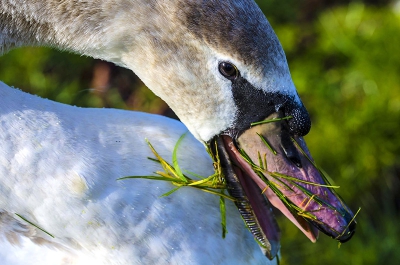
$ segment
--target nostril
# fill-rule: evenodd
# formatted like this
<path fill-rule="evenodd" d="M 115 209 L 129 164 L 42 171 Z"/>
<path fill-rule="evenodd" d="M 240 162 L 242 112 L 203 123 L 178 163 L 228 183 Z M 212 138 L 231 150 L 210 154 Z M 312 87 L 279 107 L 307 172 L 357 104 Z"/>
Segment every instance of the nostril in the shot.
<path fill-rule="evenodd" d="M 297 151 L 292 149 L 286 148 L 282 145 L 282 148 L 287 158 L 294 164 L 299 168 L 302 168 L 302 166 L 300 158 L 298 155 Z"/>
<path fill-rule="evenodd" d="M 285 154 L 289 161 L 290 161 L 294 164 L 299 168 L 302 168 L 301 160 L 298 152 L 297 149 L 292 141 L 290 136 L 287 132 L 286 130 L 282 130 L 281 135 L 281 146 Z"/>
<path fill-rule="evenodd" d="M 295 156 L 288 156 L 289 160 L 293 163 L 299 168 L 302 168 L 302 166 L 301 162 L 299 158 Z"/>

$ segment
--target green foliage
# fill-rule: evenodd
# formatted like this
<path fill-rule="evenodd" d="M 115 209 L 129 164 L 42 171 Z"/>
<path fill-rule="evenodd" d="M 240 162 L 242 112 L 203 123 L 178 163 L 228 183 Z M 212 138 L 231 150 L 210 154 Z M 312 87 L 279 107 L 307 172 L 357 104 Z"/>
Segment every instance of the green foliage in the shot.
<path fill-rule="evenodd" d="M 290 22 L 295 20 L 297 16 L 297 12 L 302 1 L 296 0 L 287 0 L 283 1 L 279 0 L 267 0 L 269 1 L 261 0 L 257 0 L 256 2 L 266 15 L 270 21 L 273 20 L 273 22 L 279 23 Z"/>
<path fill-rule="evenodd" d="M 137 110 L 161 114 L 165 112 L 167 108 L 165 103 L 144 86 L 144 85 L 130 70 L 117 67 L 112 64 L 86 57 L 42 47 L 29 47 L 13 50 L 0 57 L 0 80 L 8 85 L 16 87 L 33 94 L 63 103 L 83 107 L 108 107 Z"/>
<path fill-rule="evenodd" d="M 304 3 L 313 1 L 259 1 L 259 5 L 264 9 L 285 49 L 294 82 L 305 105 L 311 114 L 313 126 L 306 140 L 316 163 L 327 171 L 334 183 L 342 187 L 337 191 L 354 210 L 363 208 L 357 218 L 358 226 L 354 237 L 338 249 L 336 241 L 322 235 L 316 244 L 310 243 L 300 231 L 282 217 L 279 221 L 282 229 L 282 264 L 397 264 L 400 259 L 400 252 L 396 250 L 400 243 L 399 209 L 400 205 L 400 50 L 400 14 L 390 7 L 373 8 L 360 2 L 326 9 L 300 24 L 297 20 L 305 8 Z M 117 83 L 133 83 L 125 94 L 115 89 L 113 83 L 102 97 L 90 90 L 94 78 L 93 68 L 98 62 L 88 58 L 41 48 L 27 48 L 13 51 L 0 58 L 0 80 L 35 94 L 65 103 L 82 106 L 127 108 L 157 113 L 163 112 L 166 106 L 125 71 Z"/>
<path fill-rule="evenodd" d="M 397 222 L 399 215 L 400 133 L 400 52 L 400 15 L 388 8 L 372 9 L 359 3 L 324 11 L 312 25 L 306 25 L 307 31 L 296 25 L 282 25 L 275 28 L 288 55 L 292 76 L 305 105 L 311 114 L 313 125 L 312 129 L 306 140 L 313 155 L 319 165 L 327 171 L 335 182 L 342 187 L 337 191 L 353 209 L 362 208 L 357 220 L 358 224 L 356 235 L 349 242 L 336 249 L 335 242 L 322 235 L 320 241 L 313 245 L 305 241 L 304 237 L 290 224 L 283 225 L 283 264 L 397 264 L 400 254 L 396 249 L 400 242 Z"/>
<path fill-rule="evenodd" d="M 84 88 L 90 87 L 90 80 L 82 78 L 89 73 L 87 71 L 91 64 L 91 60 L 75 55 L 68 54 L 44 48 L 25 48 L 12 51 L 4 55 L 0 61 L 0 80 L 6 83 L 42 97 L 49 98 L 64 103 L 75 105 L 96 106 L 91 100 L 89 90 Z"/>

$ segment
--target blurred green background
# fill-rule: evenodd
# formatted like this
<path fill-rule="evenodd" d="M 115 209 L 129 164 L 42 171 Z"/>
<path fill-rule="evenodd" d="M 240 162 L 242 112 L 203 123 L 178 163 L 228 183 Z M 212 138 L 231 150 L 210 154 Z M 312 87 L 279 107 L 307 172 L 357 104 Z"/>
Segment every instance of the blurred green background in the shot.
<path fill-rule="evenodd" d="M 371 0 L 366 1 L 292 0 L 258 0 L 259 4 L 272 24 L 285 49 L 293 78 L 300 95 L 312 118 L 313 126 L 306 140 L 315 160 L 341 188 L 338 192 L 355 212 L 361 206 L 356 234 L 350 241 L 338 247 L 337 242 L 323 235 L 316 244 L 312 244 L 289 221 L 281 217 L 279 221 L 282 229 L 282 264 L 400 264 L 400 229 L 400 55 L 400 2 Z M 154 96 L 131 71 L 101 61 L 44 48 L 25 48 L 12 51 L 0 58 L 0 80 L 34 94 L 64 103 L 87 107 L 112 107 L 156 113 L 174 117 L 173 113 L 163 101 Z"/>

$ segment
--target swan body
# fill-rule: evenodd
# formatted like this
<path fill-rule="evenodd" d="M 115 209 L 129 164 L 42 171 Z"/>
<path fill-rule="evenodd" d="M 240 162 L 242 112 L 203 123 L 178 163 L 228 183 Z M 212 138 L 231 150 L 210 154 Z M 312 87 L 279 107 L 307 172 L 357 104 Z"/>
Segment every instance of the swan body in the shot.
<path fill-rule="evenodd" d="M 163 198 L 158 197 L 175 187 L 169 183 L 141 179 L 116 181 L 120 177 L 134 175 L 152 175 L 162 167 L 146 157 L 154 157 L 145 141 L 147 137 L 160 154 L 170 161 L 172 152 L 179 137 L 188 131 L 180 122 L 165 117 L 143 113 L 108 109 L 86 109 L 65 105 L 30 95 L 0 83 L 0 173 L 1 177 L 0 194 L 0 231 L 1 235 L 0 264 L 77 264 L 172 264 L 266 264 L 266 259 L 246 228 L 232 203 L 228 203 L 227 213 L 228 231 L 226 238 L 222 240 L 218 197 L 190 188 L 182 188 L 179 192 Z M 206 176 L 213 174 L 212 161 L 202 145 L 189 133 L 184 139 L 178 153 L 180 166 L 184 169 Z M 40 226 L 56 238 L 51 237 L 20 219 L 15 213 Z"/>
<path fill-rule="evenodd" d="M 253 0 L 202 1 L 198 0 L 64 0 L 0 0 L 0 52 L 26 45 L 46 45 L 113 62 L 133 70 L 146 85 L 168 103 L 194 137 L 187 138 L 181 163 L 190 170 L 205 175 L 211 171 L 212 165 L 199 141 L 214 146 L 213 152 L 219 154 L 224 178 L 235 204 L 262 251 L 246 231 L 230 205 L 228 212 L 231 222 L 228 237 L 224 240 L 214 235 L 219 228 L 217 198 L 188 190 L 163 199 L 157 197 L 170 189 L 170 185 L 141 180 L 121 182 L 114 179 L 127 175 L 149 175 L 158 167 L 146 158 L 150 153 L 142 138 L 148 137 L 156 147 L 161 146 L 160 153 L 169 158 L 178 137 L 187 129 L 179 123 L 155 116 L 111 110 L 79 109 L 32 97 L 2 85 L 0 91 L 8 99 L 0 106 L 1 134 L 0 166 L 2 229 L 8 244 L 47 243 L 58 250 L 63 249 L 79 256 L 78 260 L 97 259 L 101 262 L 118 263 L 182 263 L 187 264 L 268 263 L 263 254 L 272 260 L 279 254 L 280 233 L 270 208 L 272 204 L 294 223 L 314 243 L 319 230 L 342 242 L 349 240 L 356 230 L 353 214 L 325 182 L 312 160 L 302 137 L 310 130 L 311 122 L 292 81 L 283 50 L 269 23 Z M 16 219 L 16 213 L 57 235 L 54 239 Z M 274 123 L 255 126 L 251 124 L 270 118 L 278 118 Z M 292 178 L 279 179 L 276 189 L 269 188 L 277 182 L 275 173 Z M 199 211 L 197 216 L 192 214 L 195 207 Z M 239 150 L 247 154 L 246 160 Z"/>

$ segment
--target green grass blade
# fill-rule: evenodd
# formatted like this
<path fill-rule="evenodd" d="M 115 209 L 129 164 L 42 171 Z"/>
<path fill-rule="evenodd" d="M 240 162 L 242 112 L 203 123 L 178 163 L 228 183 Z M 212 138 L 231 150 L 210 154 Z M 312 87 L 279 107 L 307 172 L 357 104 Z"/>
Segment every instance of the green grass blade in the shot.
<path fill-rule="evenodd" d="M 142 178 L 143 179 L 155 180 L 168 181 L 174 181 L 174 179 L 160 176 L 125 176 L 127 177 L 122 177 L 117 179 L 117 180 L 134 179 Z"/>
<path fill-rule="evenodd" d="M 28 220 L 26 218 L 19 214 L 15 213 L 15 215 L 16 215 L 24 221 L 38 229 L 50 236 L 50 237 L 55 238 L 54 236 L 42 228 Z"/>
<path fill-rule="evenodd" d="M 262 170 L 266 170 L 265 169 L 264 165 L 263 160 L 259 151 L 258 152 L 258 158 L 260 167 Z"/>
<path fill-rule="evenodd" d="M 290 116 L 286 116 L 288 117 L 279 118 L 275 118 L 267 120 L 251 123 L 251 126 L 254 126 L 267 123 L 275 122 L 285 120 L 291 119 L 294 117 Z"/>
<path fill-rule="evenodd" d="M 314 186 L 325 187 L 329 188 L 336 189 L 340 188 L 340 186 L 334 186 L 325 184 L 321 184 L 304 180 L 303 180 L 293 177 L 283 174 L 276 172 L 270 172 L 270 174 L 274 175 L 274 176 L 283 178 L 289 180 L 306 184 L 312 185 Z"/>
<path fill-rule="evenodd" d="M 220 206 L 221 218 L 222 234 L 222 238 L 225 238 L 227 233 L 226 220 L 226 207 L 224 197 L 220 196 Z M 223 190 L 220 192 L 223 193 Z"/>
<path fill-rule="evenodd" d="M 214 175 L 212 175 L 207 178 L 195 181 L 187 185 L 190 186 L 201 186 L 203 184 L 207 185 L 205 186 L 210 186 L 210 183 L 212 183 L 216 176 Z"/>
<path fill-rule="evenodd" d="M 147 143 L 152 152 L 156 157 L 158 161 L 161 165 L 163 168 L 165 172 L 173 172 L 173 167 L 166 162 L 158 153 L 152 145 L 148 139 L 145 139 L 145 140 Z"/>
<path fill-rule="evenodd" d="M 184 170 L 186 169 L 182 170 L 186 173 L 191 175 L 199 179 L 205 179 L 205 177 L 195 173 L 188 170 Z"/>
<path fill-rule="evenodd" d="M 187 134 L 188 133 L 185 133 L 179 138 L 174 148 L 172 157 L 173 165 L 173 166 L 178 177 L 180 177 L 183 181 L 187 182 L 187 181 L 182 172 L 178 163 L 177 152 L 180 145 L 182 141 Z"/>
<path fill-rule="evenodd" d="M 160 198 L 169 196 L 170 195 L 180 189 L 182 186 L 178 186 L 180 187 L 177 187 L 161 195 Z"/>
<path fill-rule="evenodd" d="M 210 193 L 218 196 L 223 197 L 226 199 L 228 199 L 232 201 L 236 201 L 235 198 L 234 198 L 230 196 L 215 190 L 202 187 L 194 186 L 192 186 L 192 187 L 200 190 L 204 192 Z"/>
<path fill-rule="evenodd" d="M 352 222 L 355 222 L 355 219 L 357 215 L 358 215 L 361 210 L 361 207 L 359 207 L 359 208 L 356 213 L 355 213 L 353 217 L 346 227 L 341 234 L 336 237 L 335 239 L 337 239 L 343 236 L 348 227 L 350 226 Z M 340 245 L 339 246 L 340 248 Z"/>
<path fill-rule="evenodd" d="M 272 147 L 267 140 L 268 139 L 263 138 L 265 137 L 260 134 L 258 132 L 257 134 L 265 145 L 266 145 L 269 150 L 275 155 L 277 155 L 277 151 L 272 148 Z"/>

